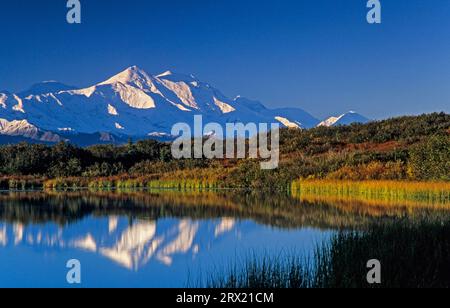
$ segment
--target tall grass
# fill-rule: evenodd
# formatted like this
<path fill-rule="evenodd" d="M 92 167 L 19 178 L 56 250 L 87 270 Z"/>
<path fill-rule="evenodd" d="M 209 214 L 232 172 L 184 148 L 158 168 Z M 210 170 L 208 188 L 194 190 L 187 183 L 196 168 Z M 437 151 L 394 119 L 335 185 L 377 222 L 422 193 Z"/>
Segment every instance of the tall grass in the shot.
<path fill-rule="evenodd" d="M 206 280 L 206 287 L 211 288 L 230 288 L 234 289 L 249 288 L 260 289 L 283 288 L 309 288 L 314 287 L 314 269 L 308 265 L 308 260 L 304 258 L 292 256 L 281 256 L 276 258 L 267 256 L 259 257 L 255 254 L 241 265 L 232 265 L 226 275 L 217 274 L 209 276 Z"/>
<path fill-rule="evenodd" d="M 254 256 L 245 262 L 243 266 L 233 265 L 230 270 L 212 276 L 206 283 L 206 287 L 241 288 L 370 288 L 374 287 L 391 288 L 426 288 L 450 287 L 450 222 L 438 223 L 422 222 L 418 224 L 410 224 L 405 221 L 400 221 L 394 224 L 375 225 L 365 232 L 340 232 L 332 237 L 331 241 L 320 245 L 309 261 L 296 257 L 288 256 L 283 259 L 263 257 L 259 258 Z M 375 258 L 381 262 L 381 277 L 382 283 L 378 285 L 372 285 L 367 282 L 367 262 Z"/>
<path fill-rule="evenodd" d="M 115 189 L 120 190 L 145 189 L 164 189 L 187 190 L 195 190 L 216 189 L 224 187 L 219 179 L 220 173 L 211 174 L 211 170 L 199 169 L 193 169 L 188 171 L 184 170 L 177 170 L 167 173 L 136 176 L 125 175 L 106 177 L 85 177 L 59 178 L 46 181 L 44 185 L 45 189 L 52 190 L 68 189 L 76 187 L 81 188 L 88 188 L 95 191 L 106 190 L 106 191 Z"/>
<path fill-rule="evenodd" d="M 0 177 L 0 190 L 33 190 L 42 189 L 44 180 L 44 178 L 29 176 L 11 176 L 7 177 Z"/>
<path fill-rule="evenodd" d="M 297 180 L 292 183 L 291 188 L 291 192 L 294 197 L 304 200 L 341 201 L 358 201 L 377 204 L 388 205 L 408 204 L 411 205 L 450 205 L 450 182 L 416 182 L 394 181 L 345 181 L 323 180 Z"/>

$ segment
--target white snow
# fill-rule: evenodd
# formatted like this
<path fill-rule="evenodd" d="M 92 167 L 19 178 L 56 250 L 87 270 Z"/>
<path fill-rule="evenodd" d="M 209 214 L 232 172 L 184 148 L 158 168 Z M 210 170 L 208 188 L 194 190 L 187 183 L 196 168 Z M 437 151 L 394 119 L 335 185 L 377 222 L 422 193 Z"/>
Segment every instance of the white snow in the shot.
<path fill-rule="evenodd" d="M 138 88 L 143 89 L 147 87 L 152 83 L 150 77 L 147 73 L 140 69 L 136 65 L 127 69 L 105 81 L 98 84 L 99 85 L 107 85 L 119 83 L 131 85 L 135 86 Z"/>
<path fill-rule="evenodd" d="M 55 96 L 53 93 L 50 93 L 49 96 L 54 99 L 57 103 L 58 105 L 63 106 L 63 103 L 56 97 Z"/>
<path fill-rule="evenodd" d="M 69 93 L 77 95 L 83 95 L 89 98 L 94 94 L 97 89 L 95 86 L 91 86 L 93 87 L 85 88 L 86 89 L 73 90 L 69 91 Z"/>
<path fill-rule="evenodd" d="M 213 97 L 213 98 L 215 105 L 219 107 L 219 108 L 224 114 L 232 112 L 236 110 L 235 108 L 230 105 L 226 103 L 221 101 L 215 97 Z"/>
<path fill-rule="evenodd" d="M 115 123 L 115 127 L 118 129 L 123 130 L 125 129 L 123 126 L 118 123 Z"/>
<path fill-rule="evenodd" d="M 342 115 L 338 117 L 330 117 L 327 119 L 318 124 L 319 128 L 321 126 L 329 127 L 332 126 L 337 122 L 338 122 L 340 118 L 342 118 L 343 115 Z"/>
<path fill-rule="evenodd" d="M 171 135 L 167 133 L 161 132 L 151 132 L 153 133 L 149 133 L 148 136 L 155 137 L 170 137 Z"/>
<path fill-rule="evenodd" d="M 0 119 L 0 134 L 12 136 L 22 136 L 30 138 L 36 138 L 38 134 L 38 128 L 30 124 L 28 121 L 24 120 L 17 120 L 9 121 L 5 119 Z"/>
<path fill-rule="evenodd" d="M 167 71 L 166 71 L 156 76 L 156 78 L 160 78 L 172 75 L 173 73 L 169 70 Z"/>
<path fill-rule="evenodd" d="M 13 110 L 16 111 L 23 113 L 25 113 L 24 109 L 23 108 L 23 102 L 21 98 L 16 95 L 13 95 L 14 99 L 17 101 L 17 105 L 13 106 Z"/>
<path fill-rule="evenodd" d="M 343 114 L 339 116 L 333 116 L 325 120 L 318 124 L 319 127 L 322 126 L 328 127 L 340 125 L 348 125 L 354 123 L 366 123 L 370 121 L 369 119 L 359 114 L 354 111 L 350 111 L 348 112 Z"/>
<path fill-rule="evenodd" d="M 0 106 L 4 109 L 8 108 L 7 107 L 6 104 L 6 102 L 8 98 L 8 96 L 6 94 L 0 93 Z"/>
<path fill-rule="evenodd" d="M 115 116 L 118 116 L 119 115 L 116 108 L 110 104 L 108 104 L 108 114 Z"/>
<path fill-rule="evenodd" d="M 301 128 L 301 125 L 300 125 L 296 123 L 292 122 L 286 118 L 278 116 L 274 118 L 285 126 L 289 128 Z"/>
<path fill-rule="evenodd" d="M 126 85 L 119 83 L 113 85 L 113 88 L 120 97 L 122 101 L 129 105 L 131 107 L 138 109 L 150 109 L 156 107 L 154 100 L 148 95 L 144 92 L 139 89 Z"/>
<path fill-rule="evenodd" d="M 57 91 L 52 93 L 19 95 L 0 94 L 0 118 L 19 121 L 26 120 L 38 130 L 44 132 L 73 131 L 80 133 L 114 133 L 119 129 L 131 136 L 146 136 L 150 132 L 170 134 L 173 124 L 181 122 L 192 123 L 194 114 L 203 114 L 204 123 L 215 122 L 221 124 L 236 122 L 270 123 L 278 121 L 289 127 L 315 127 L 319 121 L 299 108 L 280 109 L 272 110 L 258 102 L 239 97 L 234 100 L 225 96 L 217 89 L 191 75 L 178 74 L 168 71 L 155 77 L 135 66 L 129 68 L 102 82 L 82 89 Z"/>
<path fill-rule="evenodd" d="M 184 82 L 173 82 L 168 80 L 162 79 L 161 80 L 162 84 L 171 91 L 180 99 L 182 103 L 188 107 L 196 109 L 200 109 L 193 94 L 189 86 L 189 85 Z"/>
<path fill-rule="evenodd" d="M 190 112 L 193 111 L 180 104 L 177 104 L 173 103 L 174 107 L 175 106 L 182 111 L 186 112 Z"/>

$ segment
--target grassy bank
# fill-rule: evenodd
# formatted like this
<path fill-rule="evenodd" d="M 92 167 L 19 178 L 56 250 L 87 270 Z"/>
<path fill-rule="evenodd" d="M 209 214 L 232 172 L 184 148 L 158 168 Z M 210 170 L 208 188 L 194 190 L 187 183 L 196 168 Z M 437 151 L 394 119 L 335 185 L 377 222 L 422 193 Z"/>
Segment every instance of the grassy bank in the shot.
<path fill-rule="evenodd" d="M 26 176 L 5 176 L 0 178 L 0 190 L 34 190 L 43 189 L 46 178 L 42 177 Z"/>
<path fill-rule="evenodd" d="M 230 269 L 218 275 L 211 275 L 204 284 L 209 287 L 242 288 L 359 288 L 380 287 L 387 288 L 408 287 L 412 288 L 431 287 L 450 287 L 450 223 L 438 223 L 422 222 L 416 225 L 411 225 L 406 222 L 398 222 L 394 224 L 373 226 L 366 232 L 341 232 L 333 237 L 330 242 L 320 245 L 313 257 L 307 258 L 287 256 L 274 258 L 253 256 L 242 264 L 232 265 Z M 366 279 L 368 271 L 366 262 L 374 258 L 381 262 L 381 273 L 382 285 L 369 285 Z"/>
<path fill-rule="evenodd" d="M 125 177 L 84 178 L 60 178 L 47 180 L 42 183 L 42 187 L 46 190 L 61 190 L 85 188 L 95 191 L 108 190 L 121 190 L 144 189 L 162 189 L 185 190 L 192 190 L 197 191 L 212 189 L 217 189 L 221 187 L 217 182 L 207 180 L 187 179 L 182 178 L 177 180 L 161 179 L 156 179 L 150 176 L 151 177 L 139 177 L 135 178 Z"/>
<path fill-rule="evenodd" d="M 261 170 L 260 159 L 229 159 L 176 159 L 172 156 L 170 143 L 163 143 L 152 140 L 144 140 L 124 145 L 99 145 L 83 148 L 64 143 L 60 143 L 50 146 L 24 143 L 0 146 L 0 176 L 5 178 L 6 182 L 0 183 L 3 189 L 7 188 L 28 187 L 45 182 L 47 187 L 67 188 L 92 186 L 101 188 L 159 186 L 174 188 L 180 187 L 199 188 L 214 186 L 283 192 L 298 178 L 308 178 L 353 181 L 375 180 L 442 181 L 450 181 L 450 115 L 443 113 L 419 116 L 395 118 L 366 124 L 334 127 L 320 127 L 307 130 L 285 129 L 280 130 L 280 156 L 279 167 L 275 170 Z M 159 182 L 149 184 L 153 179 Z M 33 184 L 34 178 L 39 182 Z"/>
<path fill-rule="evenodd" d="M 355 181 L 333 180 L 296 180 L 283 193 L 289 192 L 290 196 L 303 202 L 314 203 L 353 204 L 370 207 L 392 207 L 396 206 L 417 207 L 440 207 L 450 205 L 450 182 L 421 182 L 399 181 Z M 0 179 L 0 189 L 7 190 L 31 190 L 42 189 L 47 191 L 88 189 L 94 191 L 168 189 L 178 191 L 198 191 L 228 189 L 234 186 L 228 186 L 220 177 L 220 173 L 213 176 L 204 176 L 205 170 L 199 170 L 185 174 L 181 172 L 168 175 L 154 175 L 134 177 L 126 176 L 96 177 L 69 177 L 50 179 L 34 177 L 9 177 Z M 243 186 L 239 186 L 239 190 L 251 190 Z M 264 189 L 253 189 L 264 193 Z"/>
<path fill-rule="evenodd" d="M 386 205 L 386 206 L 403 204 L 413 206 L 423 206 L 427 205 L 432 206 L 450 205 L 450 182 L 419 182 L 397 181 L 346 181 L 324 180 L 297 180 L 292 183 L 291 192 L 293 196 L 305 201 L 322 201 L 335 202 L 346 201 L 361 202 L 370 205 Z"/>

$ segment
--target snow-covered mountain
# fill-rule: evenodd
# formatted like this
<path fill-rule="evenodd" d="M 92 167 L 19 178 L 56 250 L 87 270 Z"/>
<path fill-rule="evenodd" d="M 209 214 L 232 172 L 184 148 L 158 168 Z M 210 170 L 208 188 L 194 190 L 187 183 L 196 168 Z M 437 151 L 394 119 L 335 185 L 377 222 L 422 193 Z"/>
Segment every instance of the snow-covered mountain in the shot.
<path fill-rule="evenodd" d="M 276 109 L 268 109 L 263 104 L 240 97 L 233 99 L 228 98 L 217 89 L 191 75 L 177 74 L 169 71 L 153 76 L 134 66 L 102 82 L 86 88 L 78 89 L 56 82 L 46 82 L 34 85 L 31 89 L 16 94 L 7 92 L 0 93 L 0 118 L 3 124 L 0 125 L 0 135 L 23 136 L 34 139 L 40 139 L 42 134 L 50 133 L 55 135 L 108 133 L 118 136 L 149 137 L 156 136 L 168 136 L 174 123 L 181 122 L 192 124 L 194 115 L 201 114 L 205 122 L 216 122 L 222 124 L 232 122 L 279 123 L 288 127 L 308 128 L 316 126 L 319 121 L 305 111 L 296 108 Z"/>
<path fill-rule="evenodd" d="M 17 120 L 9 121 L 4 119 L 0 119 L 0 130 L 1 134 L 9 136 L 17 137 L 21 137 L 28 138 L 45 142 L 59 142 L 64 140 L 61 137 L 51 132 L 42 131 L 35 126 L 30 124 L 27 120 Z"/>
<path fill-rule="evenodd" d="M 76 89 L 77 88 L 73 86 L 69 86 L 56 81 L 46 81 L 39 83 L 35 84 L 32 86 L 27 90 L 20 93 L 19 94 L 20 96 L 25 97 L 31 95 L 39 95 L 64 91 Z"/>
<path fill-rule="evenodd" d="M 354 123 L 362 123 L 362 124 L 370 122 L 370 119 L 367 118 L 353 111 L 351 111 L 336 117 L 331 117 L 321 122 L 318 126 L 322 126 L 331 127 L 331 126 L 348 125 Z"/>

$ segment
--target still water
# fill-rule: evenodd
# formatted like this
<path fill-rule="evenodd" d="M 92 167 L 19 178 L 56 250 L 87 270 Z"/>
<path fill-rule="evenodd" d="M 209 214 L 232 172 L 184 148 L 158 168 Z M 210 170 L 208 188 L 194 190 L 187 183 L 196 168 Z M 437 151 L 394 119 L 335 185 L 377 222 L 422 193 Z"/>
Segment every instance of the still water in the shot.
<path fill-rule="evenodd" d="M 350 211 L 339 205 L 305 203 L 285 196 L 246 195 L 232 192 L 222 193 L 137 192 L 133 193 L 91 193 L 85 192 L 48 194 L 36 192 L 32 193 L 0 193 L 0 287 L 74 287 L 66 282 L 67 260 L 76 259 L 81 262 L 82 287 L 173 287 L 200 286 L 205 277 L 216 274 L 254 254 L 269 256 L 291 253 L 312 254 L 317 245 L 327 240 L 336 230 L 361 228 L 372 220 L 387 219 L 400 213 L 367 212 L 354 209 Z"/>

